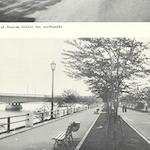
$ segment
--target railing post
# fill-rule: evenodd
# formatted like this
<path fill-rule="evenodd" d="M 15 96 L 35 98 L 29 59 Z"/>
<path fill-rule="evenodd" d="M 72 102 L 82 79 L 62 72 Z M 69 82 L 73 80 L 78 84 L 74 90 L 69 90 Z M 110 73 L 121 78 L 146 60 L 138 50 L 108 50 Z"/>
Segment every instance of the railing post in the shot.
<path fill-rule="evenodd" d="M 42 117 L 41 115 L 42 119 L 42 123 L 44 120 L 44 113 L 43 112 L 41 113 Z"/>
<path fill-rule="evenodd" d="M 63 115 L 63 110 L 61 108 L 60 113 L 60 117 L 64 116 Z"/>
<path fill-rule="evenodd" d="M 70 108 L 68 108 L 68 116 L 70 113 Z"/>
<path fill-rule="evenodd" d="M 25 125 L 27 127 L 32 127 L 33 125 L 33 113 L 31 112 L 30 111 L 27 115 Z"/>
<path fill-rule="evenodd" d="M 53 114 L 54 118 L 57 118 L 57 111 L 55 110 Z"/>
<path fill-rule="evenodd" d="M 49 118 L 50 116 L 49 120 L 51 120 L 51 111 L 49 111 Z"/>
<path fill-rule="evenodd" d="M 10 130 L 10 117 L 8 117 L 7 126 L 7 131 L 9 134 Z"/>
<path fill-rule="evenodd" d="M 65 116 L 65 108 L 63 111 L 63 116 Z"/>
<path fill-rule="evenodd" d="M 58 114 L 59 116 L 58 111 L 59 110 L 55 110 L 55 112 L 56 116 L 55 114 L 56 118 L 58 118 Z"/>
<path fill-rule="evenodd" d="M 65 115 L 67 115 L 67 109 L 65 109 Z"/>

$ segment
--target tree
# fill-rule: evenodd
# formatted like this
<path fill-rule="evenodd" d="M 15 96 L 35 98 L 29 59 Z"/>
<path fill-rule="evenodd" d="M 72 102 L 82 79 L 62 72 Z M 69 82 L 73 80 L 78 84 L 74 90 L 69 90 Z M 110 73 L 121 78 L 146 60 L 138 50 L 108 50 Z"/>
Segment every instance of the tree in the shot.
<path fill-rule="evenodd" d="M 74 113 L 75 111 L 75 107 L 78 102 L 78 98 L 79 94 L 75 91 L 71 90 L 64 90 L 62 94 L 62 99 L 68 109 L 68 104 L 70 108 L 71 105 L 75 106 L 74 107 Z"/>
<path fill-rule="evenodd" d="M 78 99 L 76 98 L 80 95 L 75 91 L 71 90 L 64 90 L 62 94 L 63 99 L 64 97 L 64 102 L 69 103 L 76 103 Z"/>
<path fill-rule="evenodd" d="M 148 49 L 147 45 L 145 45 L 141 42 L 134 40 L 136 39 L 122 38 L 81 38 L 70 41 L 64 41 L 68 44 L 77 48 L 74 50 L 63 50 L 62 55 L 64 56 L 62 62 L 65 66 L 65 71 L 69 77 L 80 79 L 84 79 L 84 81 L 88 86 L 91 91 L 98 96 L 107 99 L 111 100 L 117 115 L 117 106 L 118 100 L 120 93 L 125 86 L 125 80 L 130 79 L 136 77 L 134 76 L 144 77 L 150 73 L 149 68 L 148 59 L 143 53 L 144 49 Z M 109 98 L 105 96 L 109 93 Z"/>
<path fill-rule="evenodd" d="M 96 98 L 92 96 L 79 96 L 79 102 L 83 104 L 87 104 L 88 106 L 93 104 L 96 103 L 100 103 L 101 101 L 101 99 Z"/>
<path fill-rule="evenodd" d="M 144 87 L 141 91 L 141 98 L 148 103 L 150 102 L 150 87 L 146 86 L 148 87 Z"/>

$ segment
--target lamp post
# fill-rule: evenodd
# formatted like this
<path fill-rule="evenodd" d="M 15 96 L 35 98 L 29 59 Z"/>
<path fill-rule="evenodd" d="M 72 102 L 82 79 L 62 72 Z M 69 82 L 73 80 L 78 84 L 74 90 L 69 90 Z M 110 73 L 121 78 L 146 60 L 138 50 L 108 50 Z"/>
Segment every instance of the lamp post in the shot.
<path fill-rule="evenodd" d="M 56 63 L 54 63 L 54 60 L 51 64 L 52 74 L 52 95 L 51 108 L 51 119 L 53 119 L 53 100 L 54 86 L 54 71 L 56 67 Z"/>

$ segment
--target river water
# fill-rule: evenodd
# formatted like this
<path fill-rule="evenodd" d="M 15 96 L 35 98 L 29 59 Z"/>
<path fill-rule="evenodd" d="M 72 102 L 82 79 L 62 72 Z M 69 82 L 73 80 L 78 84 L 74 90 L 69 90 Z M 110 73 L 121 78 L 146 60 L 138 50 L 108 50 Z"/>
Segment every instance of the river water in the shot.
<path fill-rule="evenodd" d="M 18 111 L 6 111 L 5 109 L 6 105 L 9 105 L 5 103 L 0 103 L 0 118 L 6 117 L 10 117 L 15 116 L 24 115 L 30 112 L 32 112 L 42 107 L 45 104 L 42 102 L 32 102 L 28 103 L 23 103 L 21 104 L 23 108 L 24 109 L 22 109 Z M 15 123 L 10 125 L 10 129 L 13 129 L 17 127 L 23 126 L 25 125 L 25 121 L 21 121 L 23 122 Z M 11 118 L 10 121 L 10 122 L 14 122 L 22 120 L 24 120 L 28 117 L 26 116 L 22 116 L 20 117 Z M 5 119 L 0 119 L 0 123 L 7 123 L 7 118 Z M 7 129 L 7 125 L 5 125 L 5 128 L 0 128 L 1 130 L 0 132 L 5 131 Z M 33 121 L 35 122 L 40 121 L 36 119 L 36 120 Z"/>
<path fill-rule="evenodd" d="M 33 102 L 35 103 L 31 102 L 29 103 L 23 103 L 21 104 L 23 108 L 22 110 L 18 111 L 6 111 L 5 109 L 6 105 L 7 105 L 9 104 L 1 103 L 0 106 L 0 118 L 3 117 L 13 116 L 16 115 L 20 115 L 28 113 L 30 111 L 34 111 L 34 110 L 42 107 L 44 103 L 42 102 Z"/>

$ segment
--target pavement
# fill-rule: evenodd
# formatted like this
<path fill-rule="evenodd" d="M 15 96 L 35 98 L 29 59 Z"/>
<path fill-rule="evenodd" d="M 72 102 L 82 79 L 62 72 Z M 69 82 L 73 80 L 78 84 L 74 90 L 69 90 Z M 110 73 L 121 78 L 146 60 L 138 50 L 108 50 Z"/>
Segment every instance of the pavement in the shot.
<path fill-rule="evenodd" d="M 118 110 L 118 114 L 122 117 L 125 122 L 126 122 L 138 133 L 150 144 L 150 113 L 146 112 L 141 112 L 133 110 L 127 109 L 127 112 L 122 112 L 122 108 L 119 108 Z"/>
<path fill-rule="evenodd" d="M 93 123 L 98 118 L 99 114 L 94 114 L 94 112 L 96 109 L 97 108 L 93 108 L 83 111 L 64 117 L 53 120 L 46 123 L 42 123 L 37 126 L 35 126 L 31 128 L 25 128 L 21 130 L 5 134 L 4 136 L 0 135 L 0 149 L 3 150 L 53 150 L 54 140 L 52 140 L 53 135 L 54 136 L 61 131 L 66 131 L 67 128 L 70 122 L 75 121 L 77 121 L 81 123 L 80 125 L 80 129 L 76 132 L 73 132 L 73 138 L 79 143 L 89 130 L 89 129 Z M 99 107 L 101 111 L 101 109 L 103 108 Z"/>

